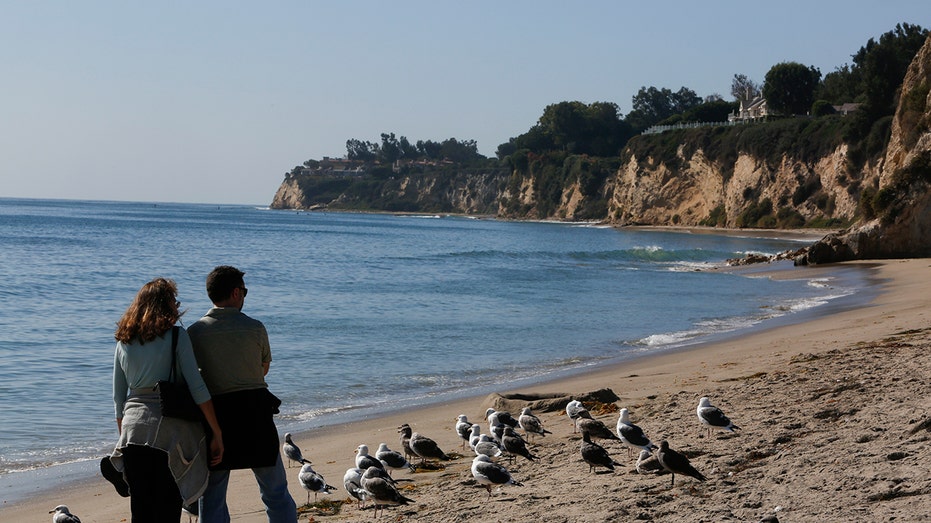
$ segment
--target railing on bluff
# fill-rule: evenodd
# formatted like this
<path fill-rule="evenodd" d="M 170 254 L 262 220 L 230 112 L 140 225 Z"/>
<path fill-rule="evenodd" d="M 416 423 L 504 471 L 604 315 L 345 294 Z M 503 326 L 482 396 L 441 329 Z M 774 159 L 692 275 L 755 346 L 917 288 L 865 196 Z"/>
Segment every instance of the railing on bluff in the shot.
<path fill-rule="evenodd" d="M 682 123 L 670 125 L 654 125 L 642 132 L 643 135 L 653 134 L 657 134 L 672 130 L 683 129 L 688 129 L 704 127 L 721 126 L 733 126 L 742 124 L 748 122 L 739 120 L 733 120 L 735 121 L 713 122 L 696 122 Z"/>

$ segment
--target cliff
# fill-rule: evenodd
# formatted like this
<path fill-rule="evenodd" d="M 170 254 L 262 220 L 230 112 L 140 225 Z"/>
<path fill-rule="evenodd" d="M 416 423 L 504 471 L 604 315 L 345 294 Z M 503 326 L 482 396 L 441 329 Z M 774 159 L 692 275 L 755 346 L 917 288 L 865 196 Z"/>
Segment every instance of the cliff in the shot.
<path fill-rule="evenodd" d="M 434 171 L 384 176 L 380 179 L 368 179 L 363 176 L 324 176 L 288 175 L 277 191 L 270 206 L 274 209 L 308 209 L 325 208 L 345 210 L 379 210 L 391 212 L 441 212 L 471 214 L 497 214 L 499 206 L 498 201 L 509 173 L 502 169 L 446 169 Z"/>
<path fill-rule="evenodd" d="M 808 226 L 850 228 L 822 239 L 796 261 L 800 263 L 822 263 L 860 258 L 931 256 L 931 88 L 931 37 L 913 60 L 902 87 L 899 105 L 891 124 L 891 137 L 884 154 L 852 154 L 855 145 L 842 141 L 845 117 L 801 118 L 734 127 L 713 127 L 672 131 L 657 135 L 634 137 L 617 158 L 595 158 L 552 151 L 538 154 L 526 150 L 511 155 L 509 169 L 451 169 L 413 173 L 385 173 L 364 177 L 321 177 L 288 175 L 272 201 L 272 208 L 325 208 L 406 212 L 448 212 L 495 215 L 513 219 L 595 220 L 618 225 L 658 225 L 787 228 Z"/>
<path fill-rule="evenodd" d="M 878 177 L 878 189 L 872 200 L 871 215 L 863 217 L 857 224 L 842 233 L 830 235 L 813 245 L 799 263 L 822 263 L 848 260 L 931 256 L 931 38 L 929 38 L 911 63 L 902 85 L 898 106 L 892 124 L 891 136 Z"/>

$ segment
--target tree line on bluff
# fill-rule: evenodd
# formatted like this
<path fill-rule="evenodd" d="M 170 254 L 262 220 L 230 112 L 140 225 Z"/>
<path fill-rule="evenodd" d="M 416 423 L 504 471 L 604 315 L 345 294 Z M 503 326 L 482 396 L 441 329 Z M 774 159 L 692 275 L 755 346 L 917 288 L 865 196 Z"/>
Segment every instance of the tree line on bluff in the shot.
<path fill-rule="evenodd" d="M 762 96 L 766 101 L 770 115 L 765 123 L 711 133 L 712 143 L 705 143 L 706 152 L 726 170 L 728 161 L 742 152 L 764 158 L 785 154 L 812 156 L 832 150 L 844 142 L 848 145 L 848 170 L 855 171 L 883 153 L 890 134 L 891 122 L 906 69 L 928 36 L 928 29 L 903 22 L 877 39 L 870 38 L 852 57 L 852 64 L 846 64 L 823 76 L 817 68 L 794 62 L 782 62 L 771 67 L 760 84 L 742 74 L 734 74 L 731 85 L 732 102 L 715 93 L 703 97 L 684 86 L 675 91 L 669 88 L 643 87 L 631 99 L 632 110 L 623 116 L 617 103 L 565 101 L 547 106 L 537 122 L 528 131 L 497 146 L 496 158 L 487 158 L 479 153 L 476 140 L 420 140 L 413 144 L 405 137 L 383 132 L 379 143 L 350 138 L 346 143 L 346 162 L 363 166 L 368 178 L 387 180 L 398 174 L 441 171 L 445 168 L 482 170 L 505 169 L 518 175 L 550 176 L 537 185 L 538 204 L 547 205 L 565 184 L 581 182 L 594 194 L 622 157 L 625 148 L 667 153 L 660 158 L 675 157 L 670 141 L 683 142 L 685 136 L 640 135 L 651 126 L 691 122 L 725 122 L 740 106 Z M 291 170 L 288 176 L 322 174 L 329 163 L 325 161 L 309 160 Z M 574 170 L 586 179 L 572 178 L 570 158 L 581 155 L 591 161 L 604 160 L 598 168 Z M 834 114 L 834 107 L 849 103 L 858 104 L 858 109 L 845 118 Z M 740 139 L 741 128 L 760 126 L 753 140 Z M 786 130 L 806 136 L 804 142 L 785 139 Z M 341 185 L 340 190 L 352 191 L 351 183 Z M 545 215 L 545 209 L 537 209 L 537 214 Z M 809 118 L 790 118 L 806 114 Z M 707 142 L 708 133 L 699 138 Z M 792 120 L 780 126 L 780 120 Z"/>

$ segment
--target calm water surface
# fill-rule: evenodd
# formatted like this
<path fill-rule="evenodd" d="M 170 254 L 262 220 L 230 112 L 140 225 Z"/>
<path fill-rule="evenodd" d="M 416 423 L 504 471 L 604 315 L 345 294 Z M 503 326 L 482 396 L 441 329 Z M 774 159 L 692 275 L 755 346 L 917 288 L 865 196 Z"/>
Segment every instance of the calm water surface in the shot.
<path fill-rule="evenodd" d="M 501 222 L 458 217 L 286 212 L 239 206 L 0 199 L 0 474 L 96 457 L 112 445 L 116 437 L 111 392 L 114 324 L 142 284 L 160 275 L 177 280 L 188 325 L 209 309 L 203 278 L 215 264 L 232 264 L 245 271 L 249 292 L 244 311 L 267 324 L 274 358 L 268 379 L 272 390 L 284 400 L 280 430 L 298 430 L 390 408 L 491 391 L 653 351 L 663 350 L 800 312 L 853 293 L 864 282 L 855 273 L 814 280 L 779 281 L 697 270 L 749 252 L 774 253 L 803 245 L 789 240 L 603 228 L 578 224 Z"/>

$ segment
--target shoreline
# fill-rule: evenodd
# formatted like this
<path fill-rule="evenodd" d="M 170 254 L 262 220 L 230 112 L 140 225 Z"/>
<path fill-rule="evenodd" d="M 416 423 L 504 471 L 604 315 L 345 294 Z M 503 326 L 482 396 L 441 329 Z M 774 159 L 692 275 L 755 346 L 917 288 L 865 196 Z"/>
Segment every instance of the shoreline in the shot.
<path fill-rule="evenodd" d="M 602 365 L 564 376 L 517 388 L 499 387 L 498 392 L 578 394 L 608 387 L 620 397 L 619 405 L 636 405 L 668 394 L 673 390 L 701 388 L 701 383 L 720 383 L 736 374 L 754 375 L 752 370 L 796 351 L 811 353 L 830 350 L 838 339 L 865 342 L 881 338 L 902 330 L 923 328 L 928 323 L 923 311 L 930 302 L 927 279 L 929 260 L 892 260 L 877 262 L 850 262 L 840 265 L 865 267 L 881 280 L 879 296 L 852 309 L 815 316 L 799 323 L 757 329 L 722 340 L 701 343 L 617 363 Z M 457 414 L 464 413 L 473 421 L 482 421 L 485 397 L 469 396 L 421 407 L 411 406 L 379 416 L 318 427 L 294 435 L 295 441 L 329 483 L 339 485 L 339 478 L 351 463 L 354 447 L 363 442 L 374 450 L 381 441 L 398 449 L 396 427 L 405 422 L 437 441 L 444 450 L 461 452 L 458 439 L 451 431 Z M 49 508 L 64 502 L 85 521 L 118 521 L 128 516 L 128 501 L 120 499 L 95 469 L 94 476 L 52 492 L 42 492 L 11 503 L 5 502 L 0 510 L 0 521 L 46 521 Z M 247 470 L 233 474 L 230 490 L 230 507 L 236 521 L 264 521 L 257 490 Z M 559 412 L 538 414 L 559 439 L 566 437 L 571 426 Z M 289 487 L 299 506 L 305 501 L 305 493 L 296 480 L 297 468 L 289 470 Z M 332 520 L 354 517 L 368 518 L 372 515 L 347 505 L 343 513 Z M 462 457 L 447 469 L 456 469 L 459 480 L 471 460 Z M 408 494 L 419 501 L 415 511 L 430 503 L 423 492 Z M 454 485 L 455 489 L 482 499 L 475 487 Z M 330 499 L 344 499 L 347 495 L 341 487 Z M 506 496 L 520 497 L 529 494 L 506 490 Z"/>

